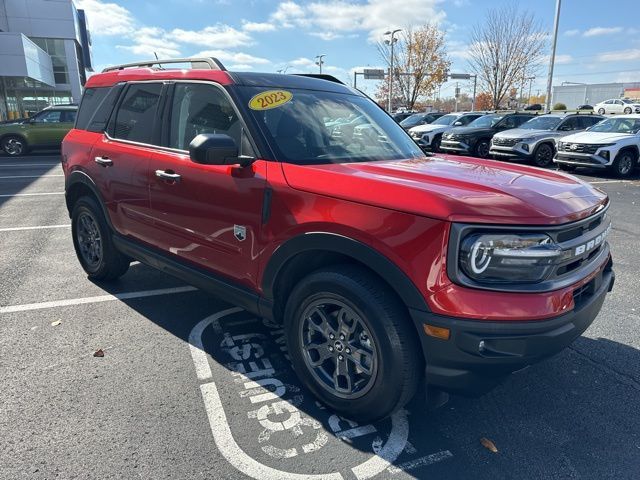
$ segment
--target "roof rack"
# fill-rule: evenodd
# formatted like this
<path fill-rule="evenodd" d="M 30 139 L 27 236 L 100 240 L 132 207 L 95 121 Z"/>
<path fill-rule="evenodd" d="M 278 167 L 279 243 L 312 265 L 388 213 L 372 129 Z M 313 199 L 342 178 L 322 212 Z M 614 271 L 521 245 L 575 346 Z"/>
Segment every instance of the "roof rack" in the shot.
<path fill-rule="evenodd" d="M 153 68 L 154 65 L 157 65 L 159 69 L 162 69 L 162 65 L 184 63 L 190 63 L 192 69 L 202 69 L 226 71 L 226 69 L 222 63 L 217 59 L 212 57 L 194 57 L 192 58 L 186 58 L 168 59 L 162 60 L 158 59 L 154 60 L 116 65 L 105 68 L 102 71 L 103 73 L 111 71 L 122 70 L 127 68 L 146 67 Z"/>

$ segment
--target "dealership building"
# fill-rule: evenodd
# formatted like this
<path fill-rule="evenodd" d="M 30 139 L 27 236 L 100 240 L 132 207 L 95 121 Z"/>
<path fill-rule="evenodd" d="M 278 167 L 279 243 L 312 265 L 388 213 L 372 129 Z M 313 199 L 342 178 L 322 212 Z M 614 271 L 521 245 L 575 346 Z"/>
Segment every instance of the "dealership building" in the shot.
<path fill-rule="evenodd" d="M 72 0 L 0 0 L 0 121 L 28 116 L 49 105 L 79 103 L 87 71 L 92 71 L 90 46 L 91 42 L 84 11 L 76 8 Z"/>
<path fill-rule="evenodd" d="M 568 109 L 573 109 L 580 105 L 588 104 L 593 105 L 609 99 L 625 98 L 636 99 L 640 99 L 640 82 L 632 82 L 628 83 L 581 84 L 572 84 L 553 87 L 552 104 L 561 103 L 565 104 Z"/>

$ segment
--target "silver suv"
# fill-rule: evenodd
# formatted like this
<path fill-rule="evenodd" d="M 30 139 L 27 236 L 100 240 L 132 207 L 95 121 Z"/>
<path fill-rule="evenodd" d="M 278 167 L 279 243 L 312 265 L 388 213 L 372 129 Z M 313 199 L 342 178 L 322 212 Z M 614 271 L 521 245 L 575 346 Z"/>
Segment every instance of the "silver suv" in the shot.
<path fill-rule="evenodd" d="M 504 131 L 497 134 L 493 137 L 490 150 L 490 154 L 497 159 L 524 159 L 540 167 L 546 167 L 551 165 L 556 151 L 556 140 L 567 135 L 584 130 L 600 122 L 604 117 L 592 114 L 554 114 L 537 116 L 523 124 L 519 128 Z"/>

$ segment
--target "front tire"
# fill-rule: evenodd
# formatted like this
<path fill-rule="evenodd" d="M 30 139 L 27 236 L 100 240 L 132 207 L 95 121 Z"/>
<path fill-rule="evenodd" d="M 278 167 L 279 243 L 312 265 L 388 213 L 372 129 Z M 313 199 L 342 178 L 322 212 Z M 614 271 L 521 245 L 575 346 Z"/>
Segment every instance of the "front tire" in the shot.
<path fill-rule="evenodd" d="M 408 317 L 407 311 L 387 285 L 364 267 L 345 265 L 313 273 L 301 280 L 289 296 L 285 311 L 285 328 L 289 353 L 295 370 L 302 383 L 322 402 L 343 416 L 362 422 L 372 422 L 386 417 L 404 406 L 415 394 L 423 369 L 423 361 L 416 335 Z"/>
<path fill-rule="evenodd" d="M 3 139 L 0 146 L 6 155 L 15 157 L 23 155 L 28 152 L 28 147 L 26 142 L 21 136 L 8 136 Z"/>
<path fill-rule="evenodd" d="M 605 114 L 605 110 L 604 108 L 600 108 L 599 107 L 598 112 L 600 115 L 604 115 Z"/>
<path fill-rule="evenodd" d="M 474 155 L 479 158 L 485 159 L 489 158 L 490 153 L 490 144 L 488 139 L 480 139 L 477 143 L 474 149 Z"/>
<path fill-rule="evenodd" d="M 431 145 L 431 151 L 434 153 L 439 153 L 440 151 L 440 146 L 442 138 L 442 135 L 438 135 L 432 140 Z"/>
<path fill-rule="evenodd" d="M 620 178 L 627 178 L 632 175 L 637 163 L 637 154 L 630 150 L 626 150 L 619 153 L 616 157 L 611 167 L 610 167 L 614 174 Z"/>
<path fill-rule="evenodd" d="M 81 197 L 74 205 L 72 213 L 72 234 L 75 251 L 81 265 L 91 280 L 114 280 L 125 274 L 130 264 L 130 259 L 118 251 L 113 244 L 110 229 L 99 206 L 92 197 Z"/>
<path fill-rule="evenodd" d="M 545 168 L 552 164 L 554 155 L 554 150 L 552 146 L 547 143 L 543 143 L 537 147 L 534 153 L 533 157 L 533 161 L 536 166 L 543 168 Z"/>
<path fill-rule="evenodd" d="M 630 114 L 632 113 L 632 109 L 630 107 L 626 107 L 624 110 L 624 114 Z"/>

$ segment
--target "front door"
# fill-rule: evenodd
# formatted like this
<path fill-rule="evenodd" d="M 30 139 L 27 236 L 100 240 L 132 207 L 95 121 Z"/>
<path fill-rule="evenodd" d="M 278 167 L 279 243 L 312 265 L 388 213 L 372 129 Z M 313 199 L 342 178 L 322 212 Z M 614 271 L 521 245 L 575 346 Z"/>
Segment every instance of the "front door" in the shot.
<path fill-rule="evenodd" d="M 200 266 L 216 272 L 248 287 L 255 286 L 258 271 L 256 258 L 259 253 L 259 237 L 268 162 L 257 160 L 251 167 L 205 165 L 192 162 L 187 151 L 190 142 L 197 135 L 203 133 L 228 134 L 248 154 L 249 143 L 244 136 L 241 122 L 225 92 L 218 86 L 206 83 L 188 83 L 178 82 L 167 103 L 169 112 L 165 143 L 169 150 L 155 152 L 150 163 L 149 176 L 151 209 L 161 248 Z"/>
<path fill-rule="evenodd" d="M 28 128 L 29 143 L 33 146 L 57 146 L 59 147 L 64 136 L 72 126 L 72 123 L 64 122 L 67 112 L 62 110 L 47 110 L 37 114 L 29 121 Z"/>

